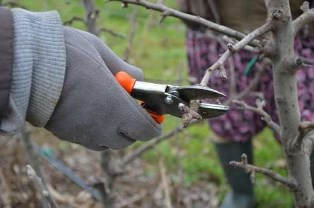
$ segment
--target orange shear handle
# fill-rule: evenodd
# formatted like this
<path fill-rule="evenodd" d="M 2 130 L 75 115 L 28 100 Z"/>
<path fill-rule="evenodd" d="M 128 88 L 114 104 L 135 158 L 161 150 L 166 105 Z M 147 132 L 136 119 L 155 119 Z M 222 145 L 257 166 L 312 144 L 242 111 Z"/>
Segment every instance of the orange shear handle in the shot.
<path fill-rule="evenodd" d="M 131 76 L 127 73 L 122 71 L 119 71 L 115 76 L 116 79 L 125 90 L 131 95 L 134 86 L 136 82 L 136 79 Z M 160 115 L 155 112 L 148 109 L 146 109 L 146 110 L 157 123 L 160 124 L 164 121 L 164 116 L 162 115 Z M 143 107 L 143 102 L 142 105 Z"/>

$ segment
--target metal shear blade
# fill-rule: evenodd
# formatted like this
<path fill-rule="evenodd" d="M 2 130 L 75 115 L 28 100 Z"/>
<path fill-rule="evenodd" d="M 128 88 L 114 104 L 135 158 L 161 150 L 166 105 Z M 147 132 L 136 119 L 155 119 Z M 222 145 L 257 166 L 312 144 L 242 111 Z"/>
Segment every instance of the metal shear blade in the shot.
<path fill-rule="evenodd" d="M 151 110 L 161 115 L 168 114 L 181 118 L 183 113 L 178 107 L 180 103 L 189 106 L 190 105 L 190 101 L 195 100 L 215 99 L 226 96 L 222 93 L 213 89 L 203 86 L 187 86 L 183 87 L 179 86 L 165 85 L 150 83 L 146 82 L 136 81 L 136 82 L 131 93 L 132 97 L 133 97 L 144 102 L 143 107 L 147 109 Z M 204 119 L 215 117 L 221 115 L 226 112 L 230 108 L 227 106 L 207 103 L 201 102 L 198 112 L 202 117 Z"/>

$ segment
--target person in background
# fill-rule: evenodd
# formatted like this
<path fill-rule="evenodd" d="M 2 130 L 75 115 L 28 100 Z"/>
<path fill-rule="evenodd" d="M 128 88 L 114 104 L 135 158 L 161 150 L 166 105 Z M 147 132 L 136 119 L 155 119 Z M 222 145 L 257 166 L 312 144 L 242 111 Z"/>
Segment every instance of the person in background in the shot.
<path fill-rule="evenodd" d="M 138 80 L 142 80 L 143 75 L 141 70 L 124 62 L 118 57 L 94 35 L 68 27 L 63 27 L 58 13 L 54 11 L 36 13 L 17 8 L 11 9 L 0 7 L 0 98 L 0 134 L 4 135 L 13 134 L 19 132 L 24 124 L 25 120 L 37 127 L 44 127 L 61 139 L 82 145 L 93 150 L 120 149 L 130 145 L 137 140 L 146 141 L 161 134 L 161 126 L 119 85 L 114 76 L 118 71 L 123 70 Z"/>
<path fill-rule="evenodd" d="M 231 104 L 230 109 L 227 113 L 220 117 L 210 120 L 209 123 L 212 130 L 215 147 L 229 185 L 231 190 L 221 203 L 220 208 L 252 208 L 255 204 L 255 197 L 253 188 L 248 175 L 242 170 L 233 168 L 229 165 L 229 161 L 234 160 L 240 160 L 242 153 L 245 153 L 248 157 L 249 163 L 253 163 L 252 144 L 252 138 L 260 132 L 266 125 L 261 119 L 259 115 L 249 111 L 244 111 Z M 177 0 L 179 8 L 182 12 L 202 17 L 214 22 L 221 24 L 244 33 L 248 33 L 265 23 L 267 13 L 264 0 L 254 0 L 256 1 L 244 0 L 236 1 L 231 3 L 227 0 Z M 188 61 L 189 76 L 194 80 L 193 83 L 199 83 L 204 75 L 207 68 L 216 62 L 221 54 L 226 50 L 226 43 L 213 32 L 209 31 L 204 27 L 192 22 L 185 22 L 187 26 L 186 46 Z M 236 94 L 246 89 L 257 72 L 256 62 L 258 61 L 258 57 L 250 52 L 243 50 L 238 53 L 234 54 L 231 59 L 235 74 L 232 76 L 228 70 L 229 64 L 226 65 L 227 73 L 228 77 L 235 80 L 235 89 L 233 89 L 229 82 L 221 79 L 218 71 L 214 72 L 209 83 L 209 86 L 222 92 L 229 94 L 231 90 L 236 90 Z M 301 70 L 297 73 L 299 100 L 302 120 L 313 120 L 314 116 L 313 92 L 314 88 L 314 66 L 311 69 Z M 268 66 L 263 74 L 260 82 L 256 88 L 243 99 L 247 103 L 254 106 L 256 101 L 256 95 L 262 92 L 266 101 L 265 109 L 272 117 L 276 121 L 278 121 L 275 104 L 273 90 L 271 69 Z M 309 60 L 314 60 L 314 34 L 309 27 L 307 31 L 303 31 L 295 38 L 295 46 L 296 54 Z M 301 0 L 291 0 L 290 2 L 293 18 L 301 14 L 300 5 L 304 2 Z M 312 153 L 311 160 L 311 172 L 314 173 L 314 158 Z"/>

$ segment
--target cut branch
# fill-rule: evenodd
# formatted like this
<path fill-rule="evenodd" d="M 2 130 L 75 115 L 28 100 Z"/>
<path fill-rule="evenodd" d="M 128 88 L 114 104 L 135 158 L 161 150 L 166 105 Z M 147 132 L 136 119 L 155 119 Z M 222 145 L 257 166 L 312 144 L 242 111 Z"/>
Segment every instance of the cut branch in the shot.
<path fill-rule="evenodd" d="M 292 180 L 289 179 L 284 177 L 277 173 L 268 169 L 257 167 L 253 165 L 248 164 L 247 157 L 244 153 L 241 157 L 241 162 L 233 161 L 232 160 L 229 164 L 234 167 L 243 169 L 245 172 L 251 174 L 251 181 L 254 181 L 255 177 L 255 173 L 260 173 L 266 176 L 267 176 L 273 180 L 278 182 L 286 186 L 292 190 L 297 190 L 298 188 L 298 184 Z"/>

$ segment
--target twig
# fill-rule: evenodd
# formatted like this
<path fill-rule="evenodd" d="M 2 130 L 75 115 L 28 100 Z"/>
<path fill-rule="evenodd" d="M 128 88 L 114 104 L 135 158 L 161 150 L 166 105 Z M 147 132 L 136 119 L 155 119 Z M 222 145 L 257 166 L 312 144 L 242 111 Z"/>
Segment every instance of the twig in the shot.
<path fill-rule="evenodd" d="M 33 143 L 34 150 L 37 155 L 40 156 L 54 168 L 65 176 L 75 184 L 82 189 L 90 193 L 95 200 L 101 201 L 101 196 L 99 192 L 95 189 L 91 187 L 80 177 L 76 174 L 68 167 L 61 161 L 56 158 L 55 156 L 48 154 L 46 154 L 44 149 L 37 145 L 38 144 Z"/>
<path fill-rule="evenodd" d="M 147 151 L 151 149 L 157 145 L 159 143 L 174 136 L 175 135 L 186 129 L 182 127 L 176 127 L 171 131 L 146 143 L 141 146 L 137 149 L 126 155 L 122 160 L 122 166 L 124 166 L 132 162 L 137 158 L 139 157 Z M 198 122 L 194 122 L 190 125 L 188 126 L 191 126 L 195 124 L 200 123 L 200 121 L 196 121 Z"/>
<path fill-rule="evenodd" d="M 252 41 L 262 35 L 268 32 L 271 28 L 271 24 L 268 22 L 256 29 L 243 38 L 243 39 L 234 45 L 230 44 L 228 44 L 228 48 L 229 50 L 224 53 L 218 60 L 218 61 L 208 68 L 200 84 L 205 86 L 208 84 L 210 77 L 211 73 L 215 70 L 220 69 L 225 75 L 224 70 L 225 72 L 224 64 L 229 57 L 234 53 L 237 52 L 247 45 Z M 222 78 L 227 78 L 223 76 L 222 76 Z"/>
<path fill-rule="evenodd" d="M 130 20 L 131 23 L 130 28 L 128 40 L 128 44 L 124 52 L 124 61 L 128 62 L 130 57 L 131 49 L 133 48 L 133 44 L 135 36 L 135 35 L 137 28 L 137 9 L 134 9 L 131 15 Z"/>
<path fill-rule="evenodd" d="M 309 8 L 309 2 L 306 1 L 305 0 L 300 8 L 303 12 L 303 14 L 301 15 L 296 19 L 292 22 L 294 30 L 294 36 L 298 35 L 297 34 L 305 25 L 314 21 L 314 10 Z"/>
<path fill-rule="evenodd" d="M 116 184 L 116 177 L 120 175 L 116 173 L 120 167 L 122 167 L 119 162 L 121 161 L 116 157 L 115 152 L 114 152 L 110 150 L 106 150 L 101 153 L 101 161 L 102 177 L 94 185 L 102 195 L 102 204 L 104 208 L 110 208 L 115 206 L 116 201 L 116 197 L 113 191 L 114 187 Z"/>
<path fill-rule="evenodd" d="M 230 77 L 229 80 L 229 87 L 230 97 L 234 97 L 233 96 L 236 92 L 236 76 L 234 60 L 232 59 L 228 59 L 227 62 L 229 70 Z M 228 48 L 226 44 L 226 42 L 230 42 L 223 38 L 228 36 L 224 35 L 225 36 L 216 36 L 210 33 L 206 33 L 212 38 L 218 42 L 224 50 L 228 50 Z M 232 39 L 228 37 L 229 39 L 233 41 Z"/>
<path fill-rule="evenodd" d="M 85 10 L 85 13 L 84 22 L 87 28 L 88 32 L 89 32 L 97 36 L 98 36 L 99 32 L 99 31 L 96 25 L 96 21 L 99 13 L 99 10 L 95 9 L 94 6 L 94 0 L 82 0 L 83 5 Z"/>
<path fill-rule="evenodd" d="M 166 206 L 166 208 L 170 208 L 174 207 L 172 205 L 170 194 L 170 189 L 168 179 L 166 174 L 166 170 L 163 162 L 162 159 L 159 161 L 159 165 L 161 174 L 161 178 L 162 186 L 164 190 Z"/>
<path fill-rule="evenodd" d="M 105 32 L 113 36 L 114 37 L 120 38 L 122 39 L 126 39 L 125 35 L 122 34 L 115 31 L 111 29 L 105 28 L 107 27 L 102 27 L 102 28 L 98 30 L 97 28 L 97 30 L 99 34 L 103 32 Z M 64 26 L 71 25 L 75 22 L 81 22 L 85 24 L 87 28 L 87 23 L 85 23 L 84 19 L 80 17 L 75 16 L 73 17 L 72 18 L 68 20 L 63 22 Z"/>
<path fill-rule="evenodd" d="M 37 190 L 41 194 L 43 198 L 46 198 L 49 202 L 52 208 L 58 208 L 58 206 L 55 201 L 52 197 L 50 193 L 46 187 L 43 183 L 40 177 L 38 177 L 35 171 L 31 166 L 32 165 L 27 165 L 26 167 L 28 176 L 34 183 Z"/>
<path fill-rule="evenodd" d="M 71 25 L 75 22 L 83 22 L 84 24 L 84 19 L 80 17 L 75 16 L 73 17 L 72 18 L 68 20 L 63 22 L 63 25 L 68 26 L 66 25 Z"/>
<path fill-rule="evenodd" d="M 238 41 L 234 39 L 227 36 L 228 35 L 223 35 L 222 38 L 224 41 L 230 43 L 234 45 L 237 44 Z M 257 49 L 249 45 L 247 45 L 243 47 L 243 49 L 250 52 L 255 53 L 259 52 Z"/>
<path fill-rule="evenodd" d="M 126 36 L 111 29 L 104 27 L 103 27 L 99 29 L 99 34 L 103 32 L 105 32 L 113 36 L 114 37 L 122 39 L 126 39 Z"/>
<path fill-rule="evenodd" d="M 122 208 L 128 206 L 129 206 L 144 198 L 147 194 L 146 192 L 141 192 L 143 193 L 138 194 L 126 199 L 126 200 L 123 201 L 116 205 L 116 208 Z"/>
<path fill-rule="evenodd" d="M 298 188 L 298 184 L 292 180 L 289 179 L 284 177 L 277 173 L 268 169 L 257 167 L 253 165 L 248 164 L 247 157 L 247 155 L 246 154 L 242 154 L 241 158 L 241 162 L 233 161 L 232 160 L 229 164 L 234 167 L 238 168 L 242 168 L 245 172 L 251 174 L 251 181 L 254 182 L 255 178 L 255 173 L 260 173 L 266 176 L 267 176 L 273 180 L 279 182 L 292 190 L 297 190 Z"/>
<path fill-rule="evenodd" d="M 117 1 L 121 2 L 125 5 L 129 4 L 133 4 L 141 6 L 147 8 L 145 9 L 150 9 L 161 12 L 164 16 L 170 16 L 178 18 L 184 20 L 200 24 L 201 25 L 206 26 L 207 28 L 221 33 L 237 39 L 239 40 L 245 37 L 245 34 L 227 27 L 223 26 L 207 20 L 201 17 L 188 14 L 179 11 L 168 7 L 160 3 L 154 3 L 144 0 L 108 0 L 109 2 L 113 1 Z M 251 44 L 252 46 L 256 46 L 260 45 L 258 40 L 254 40 Z"/>
<path fill-rule="evenodd" d="M 40 170 L 39 158 L 36 154 L 35 151 L 35 147 L 33 142 L 31 138 L 31 130 L 25 125 L 22 129 L 20 138 L 25 148 L 26 154 L 31 165 L 35 170 L 35 171 L 39 178 L 44 181 L 43 175 L 41 169 Z M 49 200 L 45 197 L 43 197 L 41 202 L 44 208 L 48 208 L 50 207 L 49 204 L 50 204 Z"/>
<path fill-rule="evenodd" d="M 42 172 L 40 168 L 39 159 L 38 155 L 36 155 L 36 147 L 33 142 L 31 138 L 31 130 L 25 125 L 22 129 L 21 134 L 21 138 L 20 138 L 25 148 L 27 156 L 31 165 L 35 170 L 37 175 L 41 178 L 43 178 L 43 176 Z"/>
<path fill-rule="evenodd" d="M 265 69 L 265 65 L 269 63 L 267 58 L 265 58 L 262 64 L 256 63 L 256 67 L 257 72 L 254 77 L 246 88 L 242 92 L 231 97 L 225 102 L 222 104 L 229 105 L 232 101 L 233 100 L 240 100 L 246 96 L 255 89 L 260 81 L 262 76 L 264 73 Z"/>
<path fill-rule="evenodd" d="M 72 207 L 80 207 L 80 204 L 76 203 L 75 197 L 68 194 L 62 193 L 62 194 L 60 193 L 49 184 L 47 184 L 47 188 L 51 194 L 53 198 L 60 203 L 66 204 Z"/>
<path fill-rule="evenodd" d="M 207 2 L 210 8 L 211 12 L 213 15 L 215 23 L 221 24 L 219 23 L 221 23 L 220 19 L 220 15 L 219 15 L 216 3 L 212 0 L 207 0 Z"/>
<path fill-rule="evenodd" d="M 236 100 L 231 101 L 236 104 L 237 104 L 242 107 L 246 110 L 252 111 L 262 116 L 262 118 L 268 125 L 269 126 L 278 134 L 280 134 L 280 126 L 272 120 L 271 116 L 265 111 L 263 109 L 264 102 L 262 101 L 257 101 L 257 107 L 254 107 L 249 105 L 242 101 Z"/>
<path fill-rule="evenodd" d="M 0 204 L 5 207 L 12 207 L 12 193 L 10 185 L 9 186 L 9 181 L 6 179 L 4 174 L 2 170 L 2 168 L 0 165 L 0 189 L 1 193 L 0 200 Z"/>
<path fill-rule="evenodd" d="M 2 6 L 4 6 L 9 7 L 7 6 L 12 7 L 17 7 L 25 9 L 26 8 L 19 3 L 15 1 L 7 1 L 2 3 L 0 2 L 1 7 Z"/>

